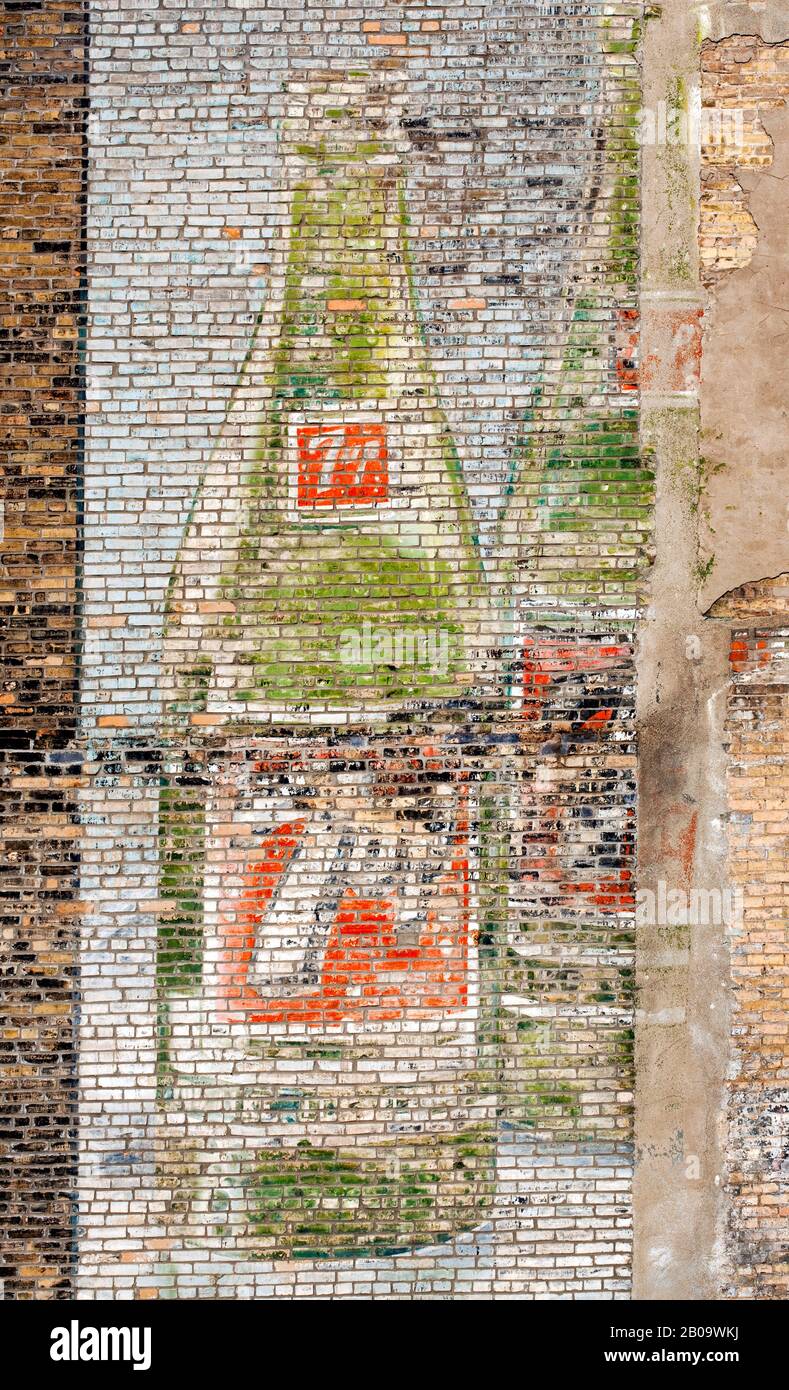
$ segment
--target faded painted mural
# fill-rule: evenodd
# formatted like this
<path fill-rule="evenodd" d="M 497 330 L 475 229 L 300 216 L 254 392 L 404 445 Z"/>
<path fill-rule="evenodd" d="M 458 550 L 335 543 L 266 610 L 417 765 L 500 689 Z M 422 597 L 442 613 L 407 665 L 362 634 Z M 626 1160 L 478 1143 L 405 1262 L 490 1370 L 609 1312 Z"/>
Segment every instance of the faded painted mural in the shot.
<path fill-rule="evenodd" d="M 268 11 L 215 10 L 213 35 L 190 25 L 136 31 L 154 86 L 132 97 L 118 68 L 121 10 L 99 6 L 93 42 L 87 487 L 83 715 L 95 776 L 85 806 L 84 896 L 90 900 L 82 953 L 82 1292 L 237 1293 L 438 1289 L 628 1296 L 635 808 L 632 650 L 649 529 L 651 474 L 638 446 L 637 6 L 519 4 L 471 16 L 457 3 L 431 21 L 322 14 L 319 63 L 309 52 L 309 24 L 268 38 Z M 207 44 L 238 56 L 239 78 L 179 74 L 176 57 Z M 141 1214 L 108 1248 L 104 1211 L 108 1199 Z"/>

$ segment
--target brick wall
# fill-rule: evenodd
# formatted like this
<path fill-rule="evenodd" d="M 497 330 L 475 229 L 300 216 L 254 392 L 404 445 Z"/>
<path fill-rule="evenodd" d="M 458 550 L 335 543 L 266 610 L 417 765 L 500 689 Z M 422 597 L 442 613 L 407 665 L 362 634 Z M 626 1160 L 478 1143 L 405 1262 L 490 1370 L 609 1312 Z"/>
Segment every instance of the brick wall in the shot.
<path fill-rule="evenodd" d="M 785 1143 L 787 1056 L 785 1020 L 787 992 L 787 719 L 789 715 L 786 618 L 789 587 L 786 575 L 745 586 L 718 601 L 711 615 L 732 622 L 731 681 L 728 702 L 728 793 L 731 878 L 741 895 L 740 909 L 732 926 L 733 1064 L 729 1086 L 727 1151 L 730 1212 L 729 1296 L 748 1299 L 783 1299 L 787 1293 Z"/>
<path fill-rule="evenodd" d="M 4 1089 L 0 1133 L 0 1273 L 6 1297 L 631 1298 L 636 817 L 636 652 L 643 652 L 653 506 L 652 448 L 678 483 L 676 525 L 694 573 L 654 586 L 653 602 L 683 633 L 713 567 L 704 466 L 689 480 L 690 435 L 671 418 L 705 398 L 700 344 L 708 321 L 685 253 L 667 256 L 645 299 L 656 349 L 640 364 L 638 123 L 642 5 L 618 1 L 329 5 L 173 8 L 100 0 L 86 13 L 45 1 L 3 9 L 3 522 L 0 550 L 0 815 Z M 726 594 L 707 615 L 733 631 L 726 708 L 728 878 L 742 893 L 743 915 L 730 924 L 732 1036 L 725 1104 L 726 1298 L 785 1296 L 785 962 L 786 575 Z M 700 279 L 712 296 L 757 250 L 748 179 L 776 158 L 764 119 L 787 102 L 789 45 L 739 35 L 701 45 Z M 648 869 L 686 888 L 712 870 L 703 831 L 711 744 L 687 776 L 666 714 L 651 747 L 668 824 L 645 807 Z M 683 951 L 661 941 L 641 1017 L 694 1037 Z M 657 1210 L 681 1213 L 701 1145 L 691 1130 L 718 1125 L 709 1094 L 703 1114 L 653 1155 L 672 1169 Z M 674 152 L 662 152 L 672 244 L 681 242 Z M 715 928 L 696 934 L 687 957 L 706 971 Z M 675 1123 L 683 1086 L 659 1080 Z M 672 1244 L 657 1228 L 642 1253 Z"/>
<path fill-rule="evenodd" d="M 634 809 L 633 644 L 650 519 L 651 475 L 638 450 L 637 5 L 454 4 L 208 8 L 189 14 L 101 5 L 92 25 L 83 716 L 90 787 L 84 796 L 79 1289 L 85 1294 L 344 1295 L 626 1297 L 629 1290 Z M 417 645 L 436 641 L 430 673 Z"/>
<path fill-rule="evenodd" d="M 0 22 L 3 66 L 0 157 L 3 221 L 1 410 L 4 528 L 0 549 L 0 766 L 3 787 L 0 820 L 0 880 L 2 887 L 3 1096 L 0 1147 L 0 1221 L 3 1231 L 0 1271 L 7 1297 L 50 1297 L 67 1291 L 72 1248 L 75 1183 L 75 1112 L 73 1008 L 75 978 L 78 842 L 76 802 L 81 762 L 75 748 L 77 671 L 76 646 L 78 475 L 81 447 L 82 402 L 78 347 L 83 308 L 82 256 L 85 24 L 78 7 L 53 2 L 3 6 Z"/>
<path fill-rule="evenodd" d="M 2 544 L 3 1003 L 2 1266 L 6 1297 L 625 1298 L 632 1296 L 633 1069 L 637 733 L 634 703 L 653 521 L 652 447 L 687 501 L 685 437 L 675 412 L 699 403 L 703 313 L 686 254 L 664 255 L 648 308 L 655 347 L 640 364 L 640 3 L 595 0 L 412 4 L 169 7 L 100 0 L 91 7 L 89 133 L 85 14 L 49 3 L 5 7 L 2 33 L 8 80 L 3 94 L 5 535 Z M 728 1293 L 745 1298 L 781 1296 L 782 939 L 785 646 L 782 580 L 731 595 L 709 614 L 734 628 L 728 710 L 731 880 L 744 888 L 744 922 L 732 930 L 733 1070 L 727 1094 Z M 739 173 L 771 162 L 762 114 L 786 101 L 785 47 L 741 36 L 701 47 L 704 127 L 700 256 L 707 289 L 750 259 L 757 237 Z M 665 876 L 691 884 L 700 814 L 671 729 L 657 751 L 670 825 L 646 822 Z M 713 561 L 699 544 L 704 469 L 677 524 L 694 572 L 652 588 L 657 607 L 697 592 Z M 659 966 L 652 1019 L 693 1032 L 678 979 Z M 668 203 L 677 218 L 675 153 L 665 161 Z M 641 388 L 653 414 L 642 441 Z"/>
<path fill-rule="evenodd" d="M 786 534 L 776 535 L 774 553 L 768 556 L 766 529 L 747 564 L 777 575 L 735 587 L 712 606 L 710 615 L 731 625 L 730 682 L 727 699 L 726 734 L 730 880 L 741 893 L 741 914 L 730 930 L 731 961 L 732 1045 L 726 1103 L 726 1151 L 728 1210 L 726 1296 L 762 1300 L 787 1296 L 785 1133 L 787 1081 L 784 1045 L 786 1001 Z M 754 482 L 771 447 L 768 419 L 770 379 L 781 380 L 780 341 L 762 319 L 760 306 L 773 297 L 764 284 L 781 280 L 781 237 L 773 238 L 764 187 L 779 186 L 786 145 L 781 119 L 789 92 L 789 43 L 768 43 L 757 35 L 738 34 L 701 47 L 703 126 L 700 243 L 703 280 L 713 292 L 705 351 L 706 431 L 714 468 L 724 473 L 742 452 L 724 421 L 718 404 L 732 388 L 721 364 L 734 340 L 749 369 L 736 375 L 741 426 L 756 443 L 745 489 L 765 499 L 765 513 L 783 533 L 782 504 L 776 505 L 776 489 Z M 765 343 L 765 359 L 759 363 L 747 338 L 750 323 L 758 325 L 755 340 Z M 743 517 L 743 499 L 730 486 L 726 499 L 730 514 Z M 726 304 L 739 300 L 740 327 L 726 317 Z M 776 225 L 782 226 L 780 197 L 775 205 Z M 759 396 L 759 381 L 768 383 L 766 398 Z"/>

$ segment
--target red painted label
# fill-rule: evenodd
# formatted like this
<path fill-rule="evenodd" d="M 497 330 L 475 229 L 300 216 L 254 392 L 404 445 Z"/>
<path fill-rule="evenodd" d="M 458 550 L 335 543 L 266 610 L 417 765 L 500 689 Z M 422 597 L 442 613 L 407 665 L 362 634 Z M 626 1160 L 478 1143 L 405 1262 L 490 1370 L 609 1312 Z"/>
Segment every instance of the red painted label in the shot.
<path fill-rule="evenodd" d="M 297 486 L 297 501 L 299 509 L 379 504 L 387 500 L 389 495 L 388 455 L 385 425 L 381 423 L 327 424 L 297 426 L 298 477 Z"/>
<path fill-rule="evenodd" d="M 620 390 L 627 392 L 637 391 L 640 385 L 638 364 L 640 331 L 640 316 L 638 311 L 633 309 L 619 309 L 617 316 L 616 341 L 616 371 Z"/>
<path fill-rule="evenodd" d="M 256 942 L 276 894 L 305 833 L 306 823 L 302 818 L 283 825 L 266 838 L 248 859 L 240 895 L 224 914 L 219 971 L 220 1016 L 225 1022 L 276 1023 L 323 1026 L 349 1020 L 372 1023 L 455 1012 L 468 1006 L 470 884 L 466 820 L 462 817 L 448 841 L 444 869 L 434 886 L 431 905 L 418 931 L 407 944 L 398 937 L 396 896 L 372 897 L 346 886 L 340 896 L 323 951 L 317 986 L 283 998 L 265 998 L 256 988 L 250 974 Z"/>
<path fill-rule="evenodd" d="M 523 650 L 523 696 L 522 715 L 525 729 L 542 728 L 546 744 L 541 753 L 543 768 L 563 759 L 562 739 L 566 739 L 575 756 L 583 746 L 605 756 L 605 743 L 616 721 L 616 707 L 604 701 L 606 692 L 614 696 L 621 684 L 613 673 L 628 671 L 633 659 L 632 647 L 627 641 L 527 636 Z M 625 807 L 618 825 L 619 843 L 601 840 L 591 849 L 587 836 L 588 825 L 580 826 L 575 798 L 551 797 L 550 788 L 542 793 L 527 782 L 524 806 L 527 827 L 523 839 L 521 869 L 523 877 L 558 916 L 565 912 L 586 913 L 594 908 L 606 913 L 629 913 L 635 904 L 631 866 L 633 807 Z M 609 858 L 615 853 L 622 867 L 595 872 L 594 856 Z M 607 672 L 613 675 L 610 684 L 595 679 Z M 612 823 L 600 824 L 610 836 Z M 611 744 L 608 751 L 615 754 L 618 746 Z"/>

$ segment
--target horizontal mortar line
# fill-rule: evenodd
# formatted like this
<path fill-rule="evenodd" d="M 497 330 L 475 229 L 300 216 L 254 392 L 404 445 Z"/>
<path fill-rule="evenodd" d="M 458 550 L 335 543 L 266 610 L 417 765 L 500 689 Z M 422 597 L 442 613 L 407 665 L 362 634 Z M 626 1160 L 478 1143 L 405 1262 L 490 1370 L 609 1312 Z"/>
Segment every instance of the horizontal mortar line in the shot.
<path fill-rule="evenodd" d="M 606 1005 L 597 1006 L 589 1005 L 579 1005 L 576 1001 L 565 1005 L 555 1004 L 536 1004 L 526 997 L 510 994 L 503 994 L 501 998 L 502 1005 L 508 1009 L 519 1012 L 529 1017 L 542 1018 L 600 1019 L 631 1020 L 633 1016 L 633 1009 L 629 1007 Z"/>
<path fill-rule="evenodd" d="M 603 911 L 599 916 L 581 915 L 572 915 L 572 909 L 557 902 L 555 910 L 531 899 L 525 900 L 522 883 L 516 881 L 513 885 L 514 898 L 511 925 L 519 930 L 527 931 L 532 926 L 553 925 L 558 924 L 572 930 L 590 930 L 598 932 L 602 927 L 614 925 L 620 929 L 632 929 L 637 925 L 636 908 L 626 912 Z M 608 945 L 601 945 L 599 949 L 609 949 Z"/>
<path fill-rule="evenodd" d="M 643 289 L 640 293 L 641 302 L 668 302 L 686 304 L 702 308 L 706 306 L 707 296 L 700 294 L 696 291 L 685 291 L 673 289 Z"/>
<path fill-rule="evenodd" d="M 642 418 L 651 410 L 657 410 L 670 407 L 687 409 L 689 412 L 698 411 L 700 407 L 700 391 L 697 387 L 695 391 L 659 393 L 661 392 L 642 392 L 640 401 Z"/>
<path fill-rule="evenodd" d="M 512 939 L 512 947 L 520 953 L 531 956 L 556 954 L 566 958 L 578 958 L 565 953 L 576 951 L 586 957 L 620 959 L 623 952 L 635 950 L 635 943 L 621 947 L 612 945 L 610 941 L 595 939 L 568 940 L 558 939 L 547 940 L 538 936 L 532 949 L 528 934 L 528 927 L 520 928 L 512 924 L 511 931 L 515 933 Z M 571 922 L 566 925 L 574 932 L 581 924 Z M 592 929 L 599 931 L 599 924 L 594 924 Z M 635 921 L 629 925 L 636 927 Z"/>
<path fill-rule="evenodd" d="M 581 951 L 577 954 L 564 953 L 560 950 L 543 949 L 539 947 L 531 948 L 524 944 L 509 943 L 510 948 L 520 959 L 549 962 L 566 968 L 595 965 L 619 966 L 629 958 L 634 958 L 636 953 L 635 946 L 619 948 L 603 948 L 598 951 L 591 949 Z M 654 956 L 649 963 L 655 963 Z"/>
<path fill-rule="evenodd" d="M 636 1011 L 635 1020 L 637 1025 L 642 1026 L 648 1025 L 669 1027 L 684 1023 L 686 1019 L 686 1010 L 682 1006 L 674 1008 L 667 1008 L 652 1012 L 640 1009 Z"/>

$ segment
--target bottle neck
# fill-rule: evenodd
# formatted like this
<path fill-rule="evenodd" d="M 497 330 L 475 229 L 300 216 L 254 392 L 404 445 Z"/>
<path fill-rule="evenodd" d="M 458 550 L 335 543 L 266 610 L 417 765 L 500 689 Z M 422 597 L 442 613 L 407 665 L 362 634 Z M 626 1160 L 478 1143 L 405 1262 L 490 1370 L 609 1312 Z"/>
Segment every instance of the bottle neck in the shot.
<path fill-rule="evenodd" d="M 284 254 L 284 286 L 281 328 L 275 359 L 275 394 L 282 402 L 312 399 L 365 399 L 379 396 L 386 388 L 388 355 L 407 316 L 407 282 L 403 270 L 405 255 L 397 158 L 372 165 L 364 159 L 345 158 L 331 163 L 293 161 L 289 179 L 291 198 L 287 248 Z"/>

